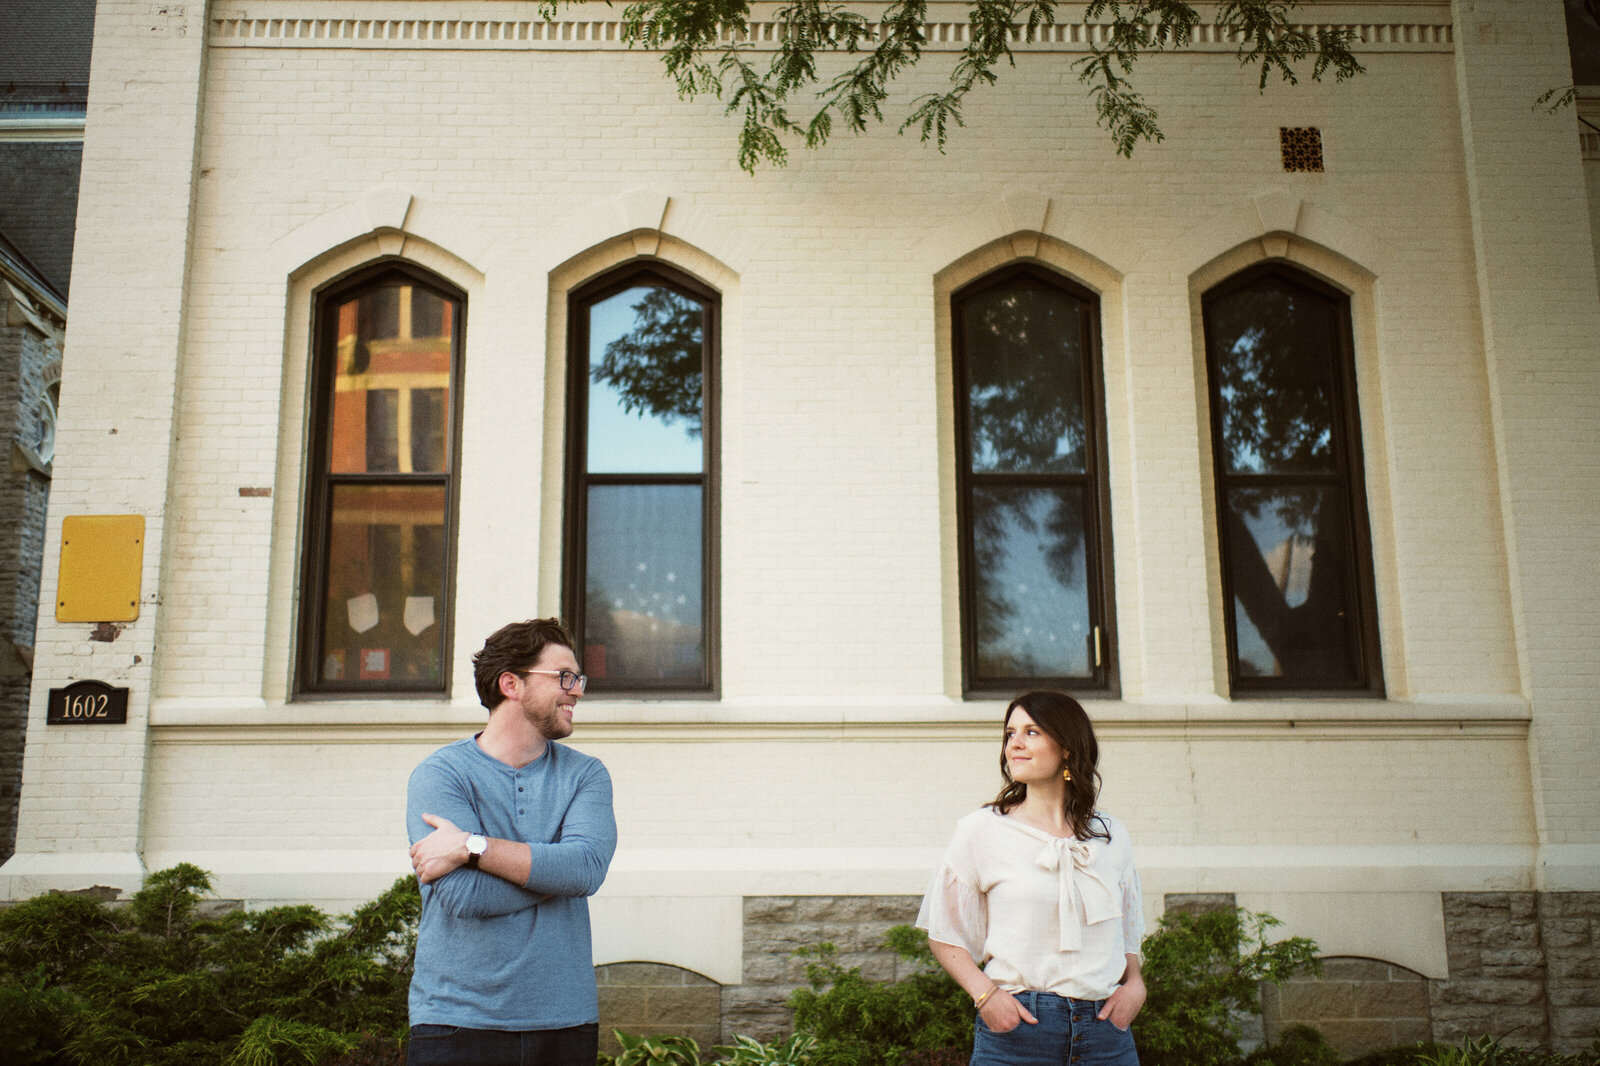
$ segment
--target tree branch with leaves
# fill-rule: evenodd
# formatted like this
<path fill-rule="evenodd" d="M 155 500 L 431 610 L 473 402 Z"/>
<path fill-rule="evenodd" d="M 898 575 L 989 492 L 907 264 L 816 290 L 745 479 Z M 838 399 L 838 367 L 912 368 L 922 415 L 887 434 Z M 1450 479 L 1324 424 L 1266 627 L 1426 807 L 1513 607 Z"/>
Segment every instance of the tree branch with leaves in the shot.
<path fill-rule="evenodd" d="M 886 121 L 884 109 L 897 79 L 921 60 L 928 40 L 929 10 L 924 0 L 900 0 L 866 11 L 831 2 L 795 0 L 778 8 L 773 16 L 781 28 L 769 57 L 755 46 L 751 26 L 753 4 L 742 0 L 636 0 L 622 10 L 622 38 L 631 46 L 662 50 L 665 69 L 685 100 L 709 94 L 726 101 L 725 111 L 740 116 L 738 164 L 749 173 L 763 163 L 782 167 L 788 160 L 787 137 L 819 149 L 838 127 L 858 134 Z M 1130 77 L 1141 55 L 1190 48 L 1203 17 L 1190 0 L 1090 0 L 1083 12 L 1085 22 L 1105 21 L 1106 33 L 1072 64 L 1094 103 L 1099 125 L 1108 130 L 1119 154 L 1130 157 L 1138 143 L 1164 140 L 1156 111 L 1134 87 Z M 968 39 L 955 58 L 945 90 L 915 96 L 898 130 L 914 129 L 943 152 L 954 127 L 965 126 L 963 107 L 972 90 L 998 83 L 1001 65 L 1015 67 L 1014 45 L 1032 43 L 1057 22 L 1056 0 L 968 0 Z M 1214 24 L 1236 42 L 1240 65 L 1258 68 L 1260 92 L 1274 74 L 1294 85 L 1306 60 L 1312 61 L 1311 78 L 1320 82 L 1330 70 L 1340 82 L 1364 70 L 1352 52 L 1354 31 L 1324 26 L 1308 30 L 1289 21 L 1300 0 L 1226 0 L 1215 7 Z M 851 57 L 842 73 L 825 78 L 818 60 L 829 53 Z M 540 13 L 552 20 L 566 0 L 544 0 Z"/>

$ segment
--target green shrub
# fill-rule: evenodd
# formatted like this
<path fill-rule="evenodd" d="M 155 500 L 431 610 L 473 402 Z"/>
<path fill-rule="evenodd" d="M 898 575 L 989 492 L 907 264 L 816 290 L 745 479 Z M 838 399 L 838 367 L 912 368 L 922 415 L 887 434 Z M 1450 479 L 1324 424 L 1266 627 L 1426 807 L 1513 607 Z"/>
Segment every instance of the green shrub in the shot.
<path fill-rule="evenodd" d="M 1600 1039 L 1586 1051 L 1573 1055 L 1561 1055 L 1542 1049 L 1528 1049 L 1502 1044 L 1498 1038 L 1482 1037 L 1464 1040 L 1460 1047 L 1436 1046 L 1419 1060 L 1423 1066 L 1600 1066 Z"/>
<path fill-rule="evenodd" d="M 1423 1066 L 1426 1056 L 1443 1049 L 1444 1045 L 1432 1043 L 1419 1043 L 1411 1045 L 1401 1046 L 1377 1050 L 1347 1061 L 1344 1066 Z"/>
<path fill-rule="evenodd" d="M 1258 986 L 1262 980 L 1278 983 L 1301 971 L 1321 972 L 1314 941 L 1301 937 L 1269 942 L 1266 932 L 1281 923 L 1269 916 L 1231 907 L 1198 914 L 1169 913 L 1162 916 L 1157 931 L 1144 939 L 1144 975 L 1149 997 L 1135 1024 L 1142 1066 L 1233 1066 L 1241 1061 L 1239 1018 L 1260 1012 Z"/>
<path fill-rule="evenodd" d="M 1244 1058 L 1244 1066 L 1339 1066 L 1343 1058 L 1317 1029 L 1304 1025 L 1293 1025 L 1285 1028 L 1274 1042 L 1261 1047 Z"/>
<path fill-rule="evenodd" d="M 965 992 L 938 967 L 927 944 L 926 933 L 906 924 L 888 929 L 881 944 L 914 966 L 912 974 L 897 982 L 878 982 L 863 978 L 858 967 L 845 968 L 838 964 L 834 946 L 826 943 L 802 949 L 795 954 L 810 959 L 805 969 L 810 988 L 796 990 L 788 1000 L 795 1013 L 795 1028 L 816 1037 L 813 1066 L 902 1066 L 913 1054 L 924 1053 L 917 1061 L 930 1065 L 940 1060 L 925 1055 L 952 1048 L 970 1049 L 972 1004 Z"/>
<path fill-rule="evenodd" d="M 118 905 L 75 896 L 47 893 L 0 911 L 0 1046 L 12 1051 L 11 1063 L 56 1066 L 311 1066 L 357 1050 L 364 1034 L 403 1035 L 420 898 L 414 878 L 404 877 L 381 896 L 339 921 L 303 904 L 206 916 L 200 903 L 211 887 L 210 875 L 187 863 L 152 874 L 130 902 Z"/>

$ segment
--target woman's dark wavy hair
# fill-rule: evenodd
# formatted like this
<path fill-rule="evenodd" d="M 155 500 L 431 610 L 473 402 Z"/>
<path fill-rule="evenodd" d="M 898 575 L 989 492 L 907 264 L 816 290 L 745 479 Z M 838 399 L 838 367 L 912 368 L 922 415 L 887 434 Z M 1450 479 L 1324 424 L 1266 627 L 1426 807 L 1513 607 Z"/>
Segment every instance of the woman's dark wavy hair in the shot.
<path fill-rule="evenodd" d="M 1007 708 L 1004 722 L 1008 724 L 1013 712 L 1019 707 L 1026 711 L 1043 732 L 1064 749 L 1072 779 L 1066 785 L 1062 807 L 1075 837 L 1081 840 L 1096 838 L 1110 840 L 1110 834 L 1094 813 L 1101 782 L 1098 770 L 1098 746 L 1090 720 L 1081 705 L 1071 696 L 1058 691 L 1034 691 L 1017 696 Z M 999 765 L 1006 784 L 989 806 L 1004 814 L 1021 804 L 1027 793 L 1026 785 L 1012 780 L 1003 739 Z"/>

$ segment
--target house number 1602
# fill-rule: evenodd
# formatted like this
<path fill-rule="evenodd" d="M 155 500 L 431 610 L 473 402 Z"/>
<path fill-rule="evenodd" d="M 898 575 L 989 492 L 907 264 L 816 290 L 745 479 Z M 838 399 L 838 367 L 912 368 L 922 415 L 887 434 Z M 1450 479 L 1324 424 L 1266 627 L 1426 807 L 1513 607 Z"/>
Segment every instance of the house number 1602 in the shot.
<path fill-rule="evenodd" d="M 83 680 L 64 687 L 50 690 L 47 708 L 47 724 L 118 724 L 126 722 L 129 689 L 125 687 L 114 687 L 99 681 Z"/>

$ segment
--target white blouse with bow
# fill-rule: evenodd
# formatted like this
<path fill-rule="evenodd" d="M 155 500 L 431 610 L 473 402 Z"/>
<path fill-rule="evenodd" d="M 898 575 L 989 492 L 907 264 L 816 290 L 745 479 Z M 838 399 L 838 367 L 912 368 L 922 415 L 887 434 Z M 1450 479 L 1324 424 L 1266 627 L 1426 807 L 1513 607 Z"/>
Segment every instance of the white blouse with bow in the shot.
<path fill-rule="evenodd" d="M 986 807 L 961 819 L 941 865 L 934 871 L 916 923 L 935 941 L 965 948 L 997 985 L 1011 992 L 1033 989 L 1078 999 L 1105 999 L 1120 984 L 1128 953 L 1139 953 L 1144 933 L 1141 893 L 1127 830 L 1118 819 L 1096 812 L 1096 826 L 1110 832 L 1111 840 L 1059 838 Z"/>

